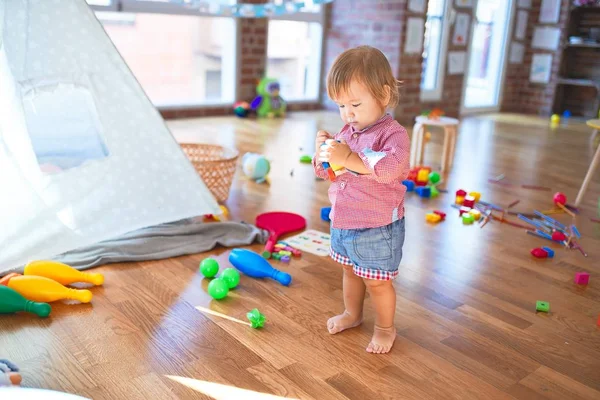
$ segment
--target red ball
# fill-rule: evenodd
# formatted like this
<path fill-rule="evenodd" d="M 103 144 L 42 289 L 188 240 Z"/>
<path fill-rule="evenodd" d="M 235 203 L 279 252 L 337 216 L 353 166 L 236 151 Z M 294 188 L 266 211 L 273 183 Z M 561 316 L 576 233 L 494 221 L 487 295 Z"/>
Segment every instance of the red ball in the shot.
<path fill-rule="evenodd" d="M 556 192 L 558 193 L 555 193 L 554 198 L 553 196 L 554 203 L 565 205 L 567 201 L 567 198 L 565 194 L 560 192 Z"/>

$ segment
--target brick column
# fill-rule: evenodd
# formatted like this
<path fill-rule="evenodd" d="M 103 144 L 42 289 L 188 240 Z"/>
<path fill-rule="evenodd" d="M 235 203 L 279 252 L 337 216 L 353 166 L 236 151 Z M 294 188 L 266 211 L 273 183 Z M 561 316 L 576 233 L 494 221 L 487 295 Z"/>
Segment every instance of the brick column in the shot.
<path fill-rule="evenodd" d="M 325 48 L 322 91 L 323 95 L 323 103 L 327 109 L 337 109 L 334 103 L 328 98 L 325 87 L 327 74 L 337 56 L 345 50 L 362 45 L 370 45 L 379 49 L 385 54 L 389 61 L 393 71 L 399 71 L 400 47 L 400 37 L 407 0 L 337 0 L 327 6 L 325 37 Z"/>
<path fill-rule="evenodd" d="M 256 95 L 256 91 L 257 81 L 263 77 L 266 69 L 267 56 L 268 18 L 239 18 L 239 33 L 237 67 L 239 68 L 236 101 L 246 101 L 250 102 Z M 266 3 L 266 0 L 246 0 L 247 3 L 259 4 Z"/>

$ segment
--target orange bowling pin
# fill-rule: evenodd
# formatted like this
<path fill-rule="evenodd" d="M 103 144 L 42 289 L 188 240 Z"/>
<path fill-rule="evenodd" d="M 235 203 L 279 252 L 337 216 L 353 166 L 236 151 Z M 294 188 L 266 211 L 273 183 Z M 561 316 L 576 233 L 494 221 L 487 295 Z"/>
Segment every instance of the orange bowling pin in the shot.
<path fill-rule="evenodd" d="M 104 281 L 104 278 L 102 274 L 94 273 L 87 273 L 81 272 L 68 265 L 59 262 L 43 260 L 38 261 L 34 261 L 27 264 L 24 269 L 24 275 L 42 276 L 53 280 L 63 285 L 68 285 L 77 282 L 81 282 L 90 283 L 96 285 L 102 285 Z"/>
<path fill-rule="evenodd" d="M 88 290 L 80 290 L 68 288 L 59 283 L 48 278 L 39 276 L 24 275 L 22 276 L 15 276 L 10 279 L 6 285 L 16 291 L 29 300 L 37 302 L 51 302 L 64 299 L 77 300 L 83 303 L 89 303 L 92 298 L 92 293 Z"/>

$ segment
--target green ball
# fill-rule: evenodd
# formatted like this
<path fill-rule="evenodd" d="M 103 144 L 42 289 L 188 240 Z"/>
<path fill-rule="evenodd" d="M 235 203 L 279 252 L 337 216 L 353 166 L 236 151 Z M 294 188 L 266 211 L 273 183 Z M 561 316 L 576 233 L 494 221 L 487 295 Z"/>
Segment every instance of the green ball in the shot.
<path fill-rule="evenodd" d="M 205 277 L 210 278 L 215 277 L 219 270 L 219 265 L 217 261 L 212 258 L 205 258 L 200 264 L 199 269 L 200 271 Z"/>
<path fill-rule="evenodd" d="M 220 278 L 218 278 L 211 281 L 208 286 L 208 292 L 210 296 L 217 300 L 221 299 L 227 296 L 229 290 L 227 282 Z"/>
<path fill-rule="evenodd" d="M 434 184 L 440 181 L 440 174 L 437 172 L 434 171 L 429 174 L 429 181 L 433 184 Z"/>
<path fill-rule="evenodd" d="M 220 277 L 222 279 L 226 282 L 230 290 L 236 287 L 239 283 L 240 279 L 240 275 L 238 271 L 236 269 L 232 268 L 226 268 L 222 273 Z"/>

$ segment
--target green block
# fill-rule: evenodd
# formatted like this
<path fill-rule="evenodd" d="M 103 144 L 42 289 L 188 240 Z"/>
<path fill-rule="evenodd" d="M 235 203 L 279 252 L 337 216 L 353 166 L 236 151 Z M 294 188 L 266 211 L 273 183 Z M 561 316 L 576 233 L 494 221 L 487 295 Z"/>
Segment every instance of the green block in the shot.
<path fill-rule="evenodd" d="M 439 192 L 435 185 L 431 185 L 430 188 L 431 188 L 430 192 L 430 196 L 433 198 L 439 196 Z"/>
<path fill-rule="evenodd" d="M 474 222 L 474 218 L 472 214 L 468 213 L 464 213 L 462 216 L 463 222 L 463 224 L 471 224 Z"/>
<path fill-rule="evenodd" d="M 551 305 L 547 302 L 541 301 L 537 301 L 536 304 L 536 311 L 545 312 L 549 312 L 550 306 Z"/>

